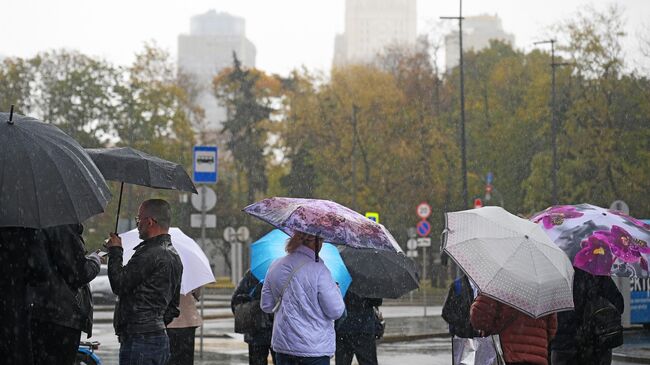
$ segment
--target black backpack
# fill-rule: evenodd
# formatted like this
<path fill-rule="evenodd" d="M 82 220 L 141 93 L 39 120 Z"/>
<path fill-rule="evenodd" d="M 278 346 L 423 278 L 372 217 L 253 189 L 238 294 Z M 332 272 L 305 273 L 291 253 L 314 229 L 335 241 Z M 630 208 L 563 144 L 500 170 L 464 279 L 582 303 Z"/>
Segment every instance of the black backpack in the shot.
<path fill-rule="evenodd" d="M 466 276 L 463 276 L 454 280 L 451 285 L 446 299 L 442 309 L 442 317 L 449 325 L 449 330 L 450 334 L 465 338 L 472 338 L 478 336 L 478 332 L 474 330 L 470 322 L 470 308 L 474 298 L 472 289 Z"/>
<path fill-rule="evenodd" d="M 623 345 L 623 328 L 621 324 L 621 314 L 613 304 L 603 297 L 590 291 L 587 302 L 584 307 L 583 313 L 582 324 L 578 330 L 578 335 L 584 345 L 589 347 L 603 349 L 609 349 Z"/>

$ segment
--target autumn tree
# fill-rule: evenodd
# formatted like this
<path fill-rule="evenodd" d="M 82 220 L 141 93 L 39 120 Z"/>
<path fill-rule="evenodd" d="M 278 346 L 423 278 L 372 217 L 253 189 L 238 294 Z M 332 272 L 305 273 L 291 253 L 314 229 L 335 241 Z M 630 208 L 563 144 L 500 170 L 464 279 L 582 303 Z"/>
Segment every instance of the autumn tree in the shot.
<path fill-rule="evenodd" d="M 244 174 L 247 190 L 247 204 L 255 201 L 257 195 L 265 193 L 268 187 L 266 149 L 268 135 L 268 131 L 265 125 L 269 123 L 274 109 L 273 104 L 274 100 L 279 94 L 281 85 L 278 79 L 255 69 L 245 69 L 233 52 L 233 66 L 222 71 L 214 78 L 214 94 L 227 109 L 227 119 L 223 125 L 223 130 L 228 136 L 227 148 L 232 155 L 237 170 Z"/>

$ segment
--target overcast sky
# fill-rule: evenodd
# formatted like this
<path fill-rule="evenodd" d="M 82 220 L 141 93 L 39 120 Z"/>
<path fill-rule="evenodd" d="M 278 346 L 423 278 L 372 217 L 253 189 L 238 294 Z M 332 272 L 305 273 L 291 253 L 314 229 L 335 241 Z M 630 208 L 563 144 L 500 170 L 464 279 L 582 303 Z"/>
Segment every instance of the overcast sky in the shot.
<path fill-rule="evenodd" d="M 96 0 L 3 0 L 0 4 L 0 56 L 30 57 L 40 51 L 56 48 L 75 49 L 87 54 L 101 57 L 118 64 L 129 64 L 145 41 L 153 40 L 176 56 L 178 33 L 189 33 L 189 18 L 212 9 L 246 18 L 246 35 L 257 47 L 257 67 L 268 72 L 286 74 L 292 69 L 303 65 L 310 69 L 328 70 L 331 64 L 335 34 L 344 31 L 344 0 Z M 588 4 L 592 4 L 598 9 L 605 9 L 612 0 L 464 0 L 463 15 L 497 14 L 503 21 L 504 30 L 515 35 L 515 46 L 529 50 L 533 42 L 544 38 L 548 26 L 566 18 Z M 628 38 L 623 42 L 628 62 L 649 68 L 648 59 L 640 56 L 638 37 L 641 32 L 650 33 L 650 0 L 616 0 L 623 10 Z M 430 33 L 439 16 L 454 16 L 458 14 L 458 0 L 418 0 L 418 33 Z M 457 29 L 457 23 L 449 22 L 448 29 Z"/>

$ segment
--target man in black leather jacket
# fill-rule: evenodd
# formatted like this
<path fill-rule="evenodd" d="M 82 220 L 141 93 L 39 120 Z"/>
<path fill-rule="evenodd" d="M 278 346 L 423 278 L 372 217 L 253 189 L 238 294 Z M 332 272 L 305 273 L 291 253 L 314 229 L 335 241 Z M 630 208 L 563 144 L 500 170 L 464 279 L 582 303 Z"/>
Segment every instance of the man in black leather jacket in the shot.
<path fill-rule="evenodd" d="M 93 307 L 91 294 L 88 284 L 100 271 L 100 258 L 96 253 L 87 256 L 82 236 L 83 228 L 79 223 L 46 228 L 38 231 L 35 244 L 39 247 L 40 269 L 46 272 L 44 281 L 34 284 L 30 287 L 32 311 L 31 330 L 33 355 L 35 360 L 46 363 L 68 365 L 74 362 L 79 344 L 82 330 L 91 336 Z"/>
<path fill-rule="evenodd" d="M 171 208 L 165 200 L 153 199 L 143 202 L 140 206 L 136 222 L 140 237 L 144 241 L 134 248 L 135 252 L 126 266 L 122 266 L 123 252 L 120 238 L 111 232 L 108 244 L 109 250 L 108 275 L 112 290 L 118 297 L 114 318 L 114 327 L 120 343 L 119 365 L 139 364 L 142 358 L 147 359 L 147 364 L 164 365 L 169 357 L 169 341 L 164 327 L 179 315 L 179 305 L 182 265 L 179 256 L 171 244 L 171 238 L 168 232 L 171 220 Z"/>

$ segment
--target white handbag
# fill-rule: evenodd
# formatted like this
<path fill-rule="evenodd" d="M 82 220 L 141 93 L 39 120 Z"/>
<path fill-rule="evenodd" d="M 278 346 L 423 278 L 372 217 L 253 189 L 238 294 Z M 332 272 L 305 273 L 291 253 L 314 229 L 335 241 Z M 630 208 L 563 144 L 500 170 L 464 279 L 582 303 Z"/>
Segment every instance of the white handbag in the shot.
<path fill-rule="evenodd" d="M 452 339 L 452 347 L 453 365 L 497 365 L 497 356 L 494 344 L 494 340 L 490 336 L 486 337 L 464 338 L 454 336 Z"/>

